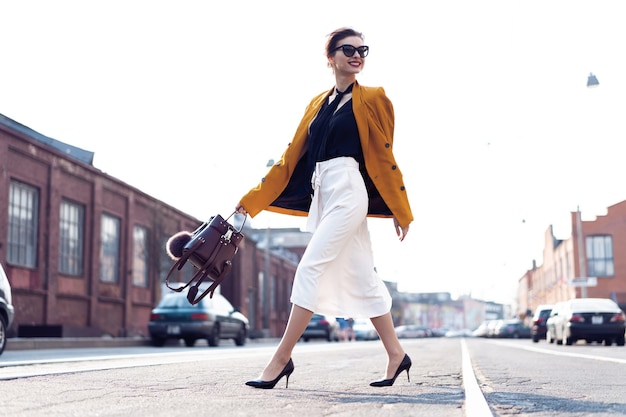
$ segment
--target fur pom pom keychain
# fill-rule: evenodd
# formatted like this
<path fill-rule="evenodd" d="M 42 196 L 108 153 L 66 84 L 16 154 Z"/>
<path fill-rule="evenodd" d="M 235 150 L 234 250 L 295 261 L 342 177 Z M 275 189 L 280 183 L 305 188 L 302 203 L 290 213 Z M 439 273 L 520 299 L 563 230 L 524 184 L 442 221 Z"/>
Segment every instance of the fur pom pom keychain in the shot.
<path fill-rule="evenodd" d="M 168 255 L 172 260 L 176 261 L 181 258 L 183 254 L 183 250 L 185 246 L 192 238 L 192 233 L 185 231 L 180 231 L 169 238 L 166 243 L 166 251 Z"/>

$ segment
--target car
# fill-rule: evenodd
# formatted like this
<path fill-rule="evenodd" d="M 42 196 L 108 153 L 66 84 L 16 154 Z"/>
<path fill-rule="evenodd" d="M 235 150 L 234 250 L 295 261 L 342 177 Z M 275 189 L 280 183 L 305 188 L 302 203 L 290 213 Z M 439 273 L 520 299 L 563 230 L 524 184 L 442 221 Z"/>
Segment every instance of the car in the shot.
<path fill-rule="evenodd" d="M 472 330 L 468 329 L 461 329 L 457 330 L 453 329 L 449 329 L 444 335 L 444 337 L 448 338 L 467 337 L 474 337 L 474 334 Z"/>
<path fill-rule="evenodd" d="M 338 341 L 339 324 L 335 318 L 319 314 L 313 314 L 306 328 L 301 337 L 306 343 L 311 339 L 324 339 L 330 342 L 333 341 Z"/>
<path fill-rule="evenodd" d="M 13 322 L 14 316 L 14 308 L 12 304 L 12 292 L 10 283 L 2 265 L 0 265 L 0 356 L 3 352 L 7 343 L 8 332 Z"/>
<path fill-rule="evenodd" d="M 395 327 L 395 332 L 398 338 L 419 338 L 430 337 L 431 333 L 430 330 L 422 326 L 416 325 L 402 325 Z"/>
<path fill-rule="evenodd" d="M 380 338 L 375 328 L 369 319 L 356 319 L 354 322 L 353 329 L 355 336 L 355 340 L 376 340 Z"/>
<path fill-rule="evenodd" d="M 538 343 L 541 339 L 546 339 L 547 321 L 551 311 L 554 306 L 551 304 L 544 304 L 538 306 L 535 310 L 532 320 L 531 333 L 531 338 L 534 343 Z"/>
<path fill-rule="evenodd" d="M 490 322 L 491 321 L 487 320 L 481 323 L 477 328 L 472 331 L 472 336 L 475 337 L 487 337 L 488 333 L 488 330 Z"/>
<path fill-rule="evenodd" d="M 614 343 L 620 346 L 625 346 L 626 315 L 613 300 L 606 298 L 580 298 L 557 303 L 551 312 L 548 321 L 548 328 L 545 339 L 550 342 L 554 341 L 558 344 L 571 345 L 582 339 L 588 343 L 597 342 L 609 346 Z"/>
<path fill-rule="evenodd" d="M 221 294 L 214 294 L 212 298 L 206 297 L 193 306 L 188 300 L 186 291 L 167 293 L 151 312 L 148 328 L 153 346 L 164 346 L 169 339 L 183 340 L 186 346 L 193 347 L 198 339 L 206 339 L 209 346 L 215 347 L 219 345 L 221 339 L 233 339 L 237 346 L 245 345 L 249 329 L 249 321 L 243 314 L 233 307 L 231 303 Z"/>
<path fill-rule="evenodd" d="M 487 328 L 487 332 L 486 337 L 491 338 L 496 337 L 495 333 L 497 328 L 502 324 L 504 320 L 500 319 L 496 319 L 498 320 L 490 320 L 488 323 Z"/>
<path fill-rule="evenodd" d="M 514 319 L 509 320 L 505 320 L 499 321 L 497 326 L 494 329 L 493 337 L 498 338 L 531 338 L 531 331 L 530 327 L 525 324 L 520 320 Z"/>
<path fill-rule="evenodd" d="M 558 317 L 558 313 L 563 307 L 565 303 L 564 301 L 555 303 L 546 321 L 546 342 L 550 344 L 555 342 L 554 336 L 555 332 L 555 323 Z"/>

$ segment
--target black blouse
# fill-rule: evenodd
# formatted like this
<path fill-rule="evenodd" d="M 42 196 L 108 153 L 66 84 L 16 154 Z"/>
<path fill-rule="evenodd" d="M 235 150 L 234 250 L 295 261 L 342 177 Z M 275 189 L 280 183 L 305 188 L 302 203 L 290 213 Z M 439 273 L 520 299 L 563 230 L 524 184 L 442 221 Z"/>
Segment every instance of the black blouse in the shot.
<path fill-rule="evenodd" d="M 329 122 L 326 138 L 321 138 L 309 137 L 309 140 L 313 142 L 317 157 L 315 162 L 325 161 L 337 157 L 353 157 L 361 166 L 363 163 L 363 155 L 357 126 L 352 107 L 351 99 L 343 105 L 331 118 Z M 322 145 L 324 147 L 319 149 Z"/>

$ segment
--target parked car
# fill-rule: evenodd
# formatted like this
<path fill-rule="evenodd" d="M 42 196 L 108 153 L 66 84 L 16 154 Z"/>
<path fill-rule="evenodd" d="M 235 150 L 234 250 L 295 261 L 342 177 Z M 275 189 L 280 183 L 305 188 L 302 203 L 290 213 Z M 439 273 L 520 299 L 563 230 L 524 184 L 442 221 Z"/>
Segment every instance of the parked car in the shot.
<path fill-rule="evenodd" d="M 6 274 L 1 264 L 0 266 L 0 356 L 6 347 L 7 341 L 8 330 L 11 326 L 14 318 L 14 308 L 12 304 L 12 296 L 11 287 Z"/>
<path fill-rule="evenodd" d="M 339 324 L 336 319 L 336 318 L 314 313 L 301 337 L 306 343 L 311 339 L 324 339 L 328 341 L 338 341 Z"/>
<path fill-rule="evenodd" d="M 500 321 L 496 327 L 495 326 L 493 337 L 500 338 L 531 338 L 531 331 L 530 327 L 525 324 L 521 321 L 516 319 L 510 320 L 504 320 Z"/>
<path fill-rule="evenodd" d="M 487 326 L 487 333 L 486 337 L 491 338 L 496 337 L 496 329 L 502 324 L 503 320 L 499 319 L 497 320 L 490 320 Z"/>
<path fill-rule="evenodd" d="M 452 329 L 447 331 L 446 332 L 444 336 L 444 337 L 451 338 L 464 337 L 462 338 L 469 337 L 474 337 L 474 333 L 472 330 L 468 329 L 463 329 L 455 330 L 457 329 Z"/>
<path fill-rule="evenodd" d="M 549 305 L 539 305 L 536 309 L 532 319 L 531 334 L 532 342 L 537 343 L 542 339 L 546 339 L 547 320 L 554 305 Z"/>
<path fill-rule="evenodd" d="M 476 329 L 472 331 L 472 336 L 475 337 L 487 337 L 488 335 L 488 331 L 490 322 L 488 319 L 487 321 L 483 321 Z"/>
<path fill-rule="evenodd" d="M 425 328 L 424 326 L 414 325 L 403 325 L 395 327 L 395 332 L 398 338 L 419 338 L 430 337 L 431 333 L 429 329 Z"/>
<path fill-rule="evenodd" d="M 194 305 L 189 303 L 186 292 L 167 293 L 158 305 L 152 310 L 148 327 L 153 346 L 163 346 L 168 339 L 182 339 L 187 347 L 193 347 L 198 339 L 206 339 L 210 346 L 218 346 L 221 339 L 233 339 L 237 346 L 245 345 L 249 328 L 249 321 L 243 314 L 233 307 L 231 303 L 220 294 L 214 294 L 212 298 L 206 297 Z"/>
<path fill-rule="evenodd" d="M 546 340 L 550 342 L 554 341 L 558 344 L 572 345 L 579 340 L 584 340 L 588 343 L 597 342 L 603 342 L 607 347 L 615 343 L 619 346 L 625 346 L 626 315 L 613 300 L 605 298 L 579 298 L 556 304 L 549 316 Z"/>
<path fill-rule="evenodd" d="M 375 328 L 369 319 L 356 319 L 354 322 L 353 329 L 355 336 L 356 340 L 376 340 L 380 338 Z"/>
<path fill-rule="evenodd" d="M 555 332 L 555 322 L 558 316 L 558 312 L 566 302 L 557 302 L 553 307 L 546 321 L 546 342 L 551 344 L 555 342 L 554 336 Z"/>

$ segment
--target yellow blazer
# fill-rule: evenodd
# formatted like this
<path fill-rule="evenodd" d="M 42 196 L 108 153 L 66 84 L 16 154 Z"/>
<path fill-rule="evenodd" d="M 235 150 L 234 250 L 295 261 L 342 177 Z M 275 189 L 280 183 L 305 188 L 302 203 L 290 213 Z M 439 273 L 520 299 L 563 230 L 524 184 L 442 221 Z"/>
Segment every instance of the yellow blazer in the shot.
<path fill-rule="evenodd" d="M 370 199 L 369 217 L 395 217 L 403 228 L 412 222 L 413 218 L 401 172 L 397 165 L 392 151 L 394 127 L 394 110 L 382 87 L 365 87 L 355 83 L 352 92 L 352 105 L 359 133 L 367 173 L 376 188 L 369 191 Z M 242 197 L 241 204 L 252 217 L 264 210 L 293 215 L 307 216 L 309 204 L 301 204 L 297 206 L 281 203 L 285 198 L 289 199 L 294 190 L 302 190 L 306 188 L 294 184 L 310 184 L 310 173 L 295 169 L 307 148 L 306 144 L 309 126 L 324 101 L 331 94 L 332 89 L 315 97 L 309 104 L 292 140 L 279 161 L 274 164 L 259 184 Z M 375 209 L 382 205 L 385 209 Z M 311 195 L 307 195 L 308 203 Z"/>

